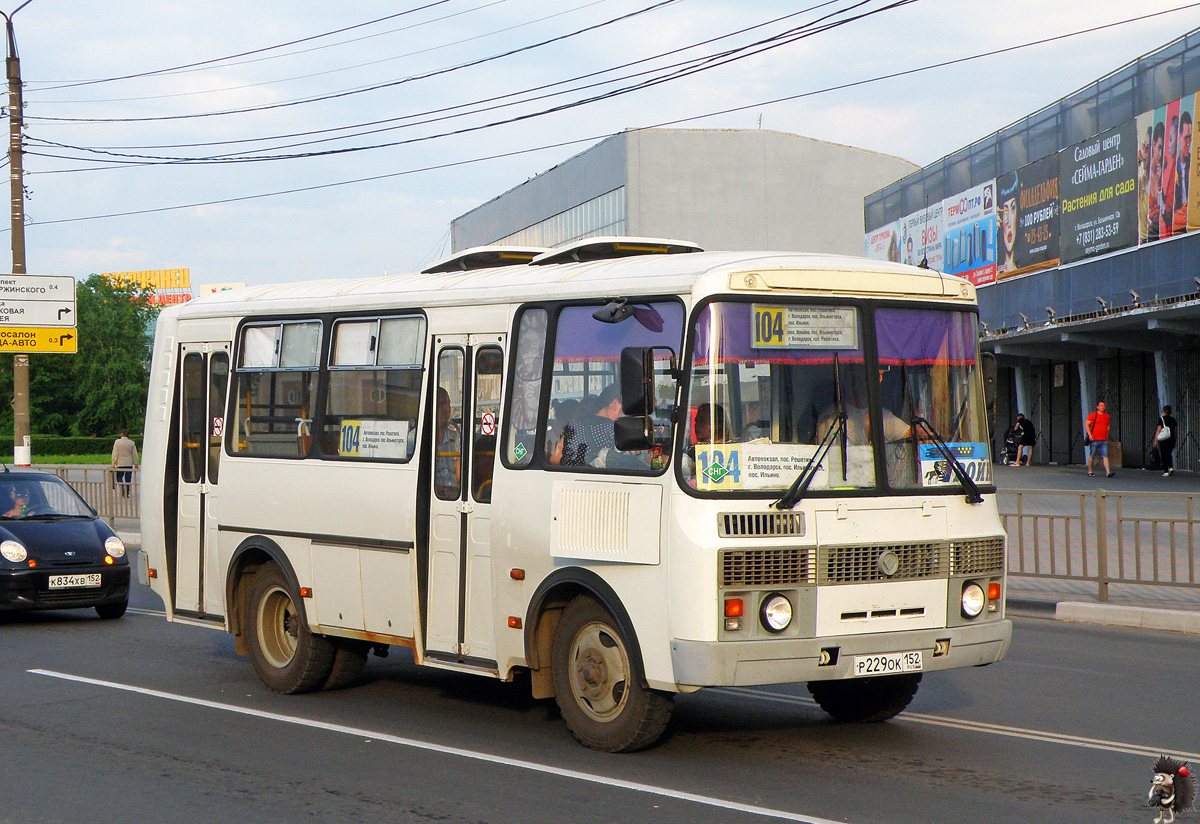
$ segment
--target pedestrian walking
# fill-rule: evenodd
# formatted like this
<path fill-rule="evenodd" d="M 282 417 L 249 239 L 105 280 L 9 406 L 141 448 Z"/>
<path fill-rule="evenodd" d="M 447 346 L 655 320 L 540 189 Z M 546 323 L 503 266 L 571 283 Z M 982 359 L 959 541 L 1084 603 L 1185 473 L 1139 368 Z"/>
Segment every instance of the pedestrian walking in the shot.
<path fill-rule="evenodd" d="M 1177 443 L 1178 431 L 1178 421 L 1172 415 L 1171 405 L 1164 405 L 1155 432 L 1155 444 L 1159 454 L 1164 477 L 1172 476 L 1174 471 L 1173 460 L 1173 452 Z"/>
<path fill-rule="evenodd" d="M 1032 423 L 1021 413 L 1017 413 L 1014 427 L 1016 431 L 1018 450 L 1016 463 L 1019 467 L 1023 461 L 1025 466 L 1030 465 L 1032 458 L 1032 448 L 1036 441 L 1036 431 Z"/>
<path fill-rule="evenodd" d="M 1102 458 L 1103 463 L 1107 477 L 1113 477 L 1109 461 L 1107 444 L 1109 434 L 1110 416 L 1106 411 L 1106 403 L 1101 401 L 1096 404 L 1096 410 L 1089 414 L 1086 420 L 1085 433 L 1086 443 L 1089 448 L 1087 463 L 1088 476 L 1094 476 L 1094 459 L 1098 456 Z"/>
<path fill-rule="evenodd" d="M 138 465 L 138 456 L 136 444 L 129 438 L 127 430 L 122 430 L 119 437 L 114 443 L 111 458 L 111 465 L 115 471 L 115 482 L 120 492 L 121 497 L 128 498 L 131 492 L 133 471 Z"/>

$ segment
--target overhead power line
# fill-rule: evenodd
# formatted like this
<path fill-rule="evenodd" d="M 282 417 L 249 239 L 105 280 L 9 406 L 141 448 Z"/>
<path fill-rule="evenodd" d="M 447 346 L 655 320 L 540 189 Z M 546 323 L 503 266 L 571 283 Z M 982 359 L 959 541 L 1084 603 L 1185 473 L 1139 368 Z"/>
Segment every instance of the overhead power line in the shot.
<path fill-rule="evenodd" d="M 48 225 L 144 215 L 304 193 L 458 167 L 593 142 L 610 136 L 603 134 L 562 141 L 506 152 L 358 178 L 228 198 L 120 212 L 38 221 L 31 221 L 29 225 Z M 696 121 L 726 114 L 758 108 L 934 70 L 1089 34 L 1200 6 L 1200 1 L 1186 5 L 1011 46 L 846 83 L 758 102 L 660 122 L 641 129 L 650 129 Z"/>

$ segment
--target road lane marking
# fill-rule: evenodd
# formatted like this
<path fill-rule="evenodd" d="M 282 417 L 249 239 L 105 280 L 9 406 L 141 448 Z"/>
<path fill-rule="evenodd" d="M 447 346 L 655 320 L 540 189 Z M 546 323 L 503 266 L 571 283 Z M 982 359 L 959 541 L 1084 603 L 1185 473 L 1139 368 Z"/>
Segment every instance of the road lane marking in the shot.
<path fill-rule="evenodd" d="M 254 709 L 136 686 L 43 669 L 29 669 L 29 673 L 162 699 L 272 721 L 385 742 L 407 747 L 609 787 L 616 787 L 636 792 L 769 818 L 813 824 L 844 824 L 832 820 L 747 804 L 635 782 L 598 774 L 573 770 L 456 747 L 442 745 L 370 730 Z"/>
<path fill-rule="evenodd" d="M 1158 747 L 1151 747 L 1115 741 L 1062 734 L 989 723 L 949 718 L 910 712 L 905 712 L 893 718 L 891 722 L 924 724 L 1064 745 L 1156 758 L 1164 753 L 1188 761 L 1200 761 L 1200 753 L 1174 752 Z M 811 699 L 736 687 L 718 689 L 718 691 L 740 697 L 757 699 L 786 704 L 817 708 L 816 702 Z"/>

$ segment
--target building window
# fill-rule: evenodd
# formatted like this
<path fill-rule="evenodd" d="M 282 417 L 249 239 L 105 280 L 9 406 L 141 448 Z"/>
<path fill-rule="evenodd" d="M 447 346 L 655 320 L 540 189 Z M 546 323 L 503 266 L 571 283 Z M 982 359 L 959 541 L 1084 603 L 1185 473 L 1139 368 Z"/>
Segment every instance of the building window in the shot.
<path fill-rule="evenodd" d="M 511 245 L 551 247 L 590 237 L 613 235 L 622 235 L 626 233 L 625 190 L 621 187 L 495 241 L 495 245 Z"/>

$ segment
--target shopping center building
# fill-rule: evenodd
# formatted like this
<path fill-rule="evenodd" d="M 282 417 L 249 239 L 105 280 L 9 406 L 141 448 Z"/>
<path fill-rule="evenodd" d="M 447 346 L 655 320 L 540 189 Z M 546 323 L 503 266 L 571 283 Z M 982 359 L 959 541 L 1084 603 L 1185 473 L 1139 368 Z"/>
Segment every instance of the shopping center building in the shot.
<path fill-rule="evenodd" d="M 1200 33 L 1198 29 L 1120 68 L 1077 91 L 868 196 L 864 201 L 866 254 L 920 263 L 969 278 L 979 287 L 982 347 L 995 353 L 1001 369 L 996 431 L 997 443 L 1019 410 L 1032 420 L 1039 433 L 1035 462 L 1082 463 L 1084 418 L 1102 400 L 1112 415 L 1111 440 L 1120 443 L 1124 467 L 1145 466 L 1162 404 L 1170 404 L 1181 425 L 1175 463 L 1181 469 L 1200 469 L 1200 190 L 1200 144 L 1193 145 L 1192 132 L 1200 88 Z"/>

